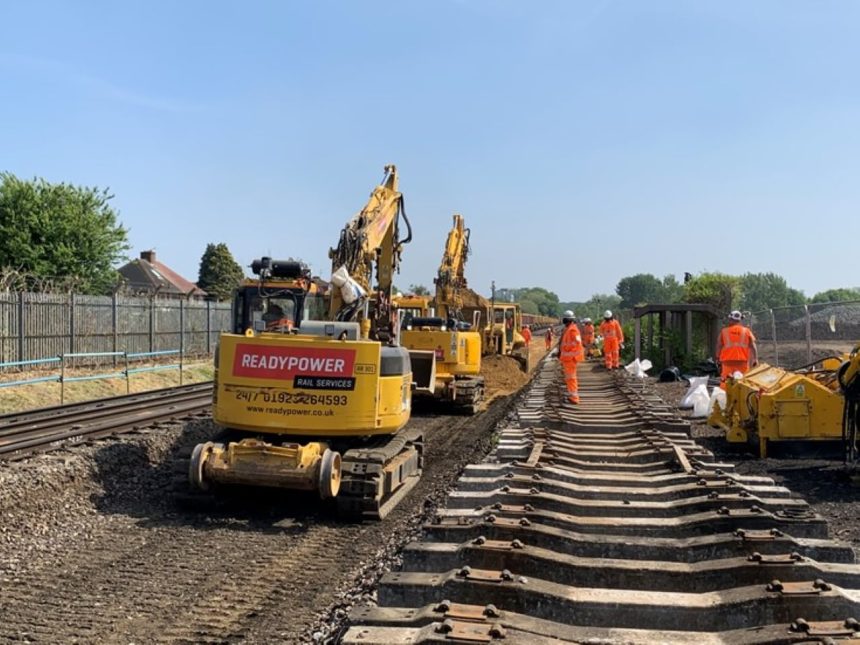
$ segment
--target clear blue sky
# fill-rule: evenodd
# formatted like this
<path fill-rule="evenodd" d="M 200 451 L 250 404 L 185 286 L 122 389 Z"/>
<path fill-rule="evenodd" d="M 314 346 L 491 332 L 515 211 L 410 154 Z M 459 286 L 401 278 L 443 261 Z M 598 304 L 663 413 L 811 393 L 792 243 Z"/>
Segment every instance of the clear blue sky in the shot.
<path fill-rule="evenodd" d="M 303 257 L 324 277 L 330 272 L 326 253 L 343 225 L 363 204 L 387 162 L 397 163 L 416 240 L 405 252 L 399 285 L 432 282 L 453 211 L 461 212 L 472 230 L 474 253 L 466 272 L 472 286 L 485 293 L 494 278 L 499 287 L 545 285 L 565 300 L 587 299 L 594 292 L 612 292 L 619 278 L 636 273 L 776 271 L 808 295 L 829 287 L 860 285 L 854 244 L 860 237 L 860 37 L 860 3 L 817 1 L 607 1 L 245 2 L 7 2 L 0 9 L 0 168 L 18 175 L 110 187 L 136 253 L 151 246 L 166 263 L 194 280 L 205 243 L 225 241 L 243 266 L 261 254 Z"/>

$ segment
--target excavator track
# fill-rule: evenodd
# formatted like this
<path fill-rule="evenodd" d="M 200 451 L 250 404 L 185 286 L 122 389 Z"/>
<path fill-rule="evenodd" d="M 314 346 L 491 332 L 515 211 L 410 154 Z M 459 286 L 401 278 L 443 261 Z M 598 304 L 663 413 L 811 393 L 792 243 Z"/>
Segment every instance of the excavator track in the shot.
<path fill-rule="evenodd" d="M 343 453 L 341 469 L 342 477 L 340 491 L 336 499 L 339 516 L 352 519 L 382 520 L 417 483 L 421 476 L 423 461 L 423 435 L 420 430 L 405 428 L 377 445 L 349 449 Z"/>
<path fill-rule="evenodd" d="M 402 569 L 384 574 L 377 592 L 378 606 L 356 607 L 342 642 L 347 645 L 450 643 L 548 644 L 561 642 L 624 645 L 659 643 L 712 645 L 857 643 L 860 633 L 860 572 L 851 545 L 830 538 L 826 522 L 801 499 L 769 478 L 742 475 L 690 439 L 688 424 L 634 378 L 583 364 L 580 379 L 582 404 L 574 409 L 563 405 L 559 364 L 547 362 L 500 434 L 497 447 L 484 462 L 467 466 L 448 502 L 424 528 L 422 537 L 405 548 Z"/>
<path fill-rule="evenodd" d="M 456 397 L 453 402 L 453 408 L 464 411 L 468 414 L 476 414 L 484 398 L 485 378 L 480 377 L 469 377 L 459 378 L 454 381 L 456 390 Z"/>

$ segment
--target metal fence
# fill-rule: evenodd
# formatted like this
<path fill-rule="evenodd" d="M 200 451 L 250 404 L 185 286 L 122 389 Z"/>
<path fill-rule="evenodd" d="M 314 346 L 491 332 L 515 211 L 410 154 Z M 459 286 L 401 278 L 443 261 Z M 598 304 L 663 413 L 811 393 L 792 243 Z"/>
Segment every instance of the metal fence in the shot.
<path fill-rule="evenodd" d="M 846 301 L 775 308 L 749 314 L 747 320 L 757 339 L 759 360 L 790 369 L 799 367 L 828 356 L 836 355 L 852 350 L 860 340 L 860 301 Z"/>
<path fill-rule="evenodd" d="M 175 300 L 121 296 L 90 296 L 74 294 L 51 294 L 20 292 L 0 292 L 0 363 L 31 360 L 74 353 L 133 353 L 154 352 L 178 349 L 185 356 L 212 354 L 219 333 L 231 327 L 231 307 L 229 303 Z M 94 359 L 82 359 L 80 364 L 93 364 L 100 361 Z"/>

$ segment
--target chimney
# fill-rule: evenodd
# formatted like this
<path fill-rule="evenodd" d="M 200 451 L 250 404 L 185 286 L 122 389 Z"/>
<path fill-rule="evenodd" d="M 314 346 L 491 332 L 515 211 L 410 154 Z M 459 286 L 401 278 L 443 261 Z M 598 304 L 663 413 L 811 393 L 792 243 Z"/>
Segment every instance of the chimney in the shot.
<path fill-rule="evenodd" d="M 145 260 L 150 263 L 154 263 L 156 259 L 156 254 L 154 250 L 145 250 L 140 253 L 140 259 Z"/>

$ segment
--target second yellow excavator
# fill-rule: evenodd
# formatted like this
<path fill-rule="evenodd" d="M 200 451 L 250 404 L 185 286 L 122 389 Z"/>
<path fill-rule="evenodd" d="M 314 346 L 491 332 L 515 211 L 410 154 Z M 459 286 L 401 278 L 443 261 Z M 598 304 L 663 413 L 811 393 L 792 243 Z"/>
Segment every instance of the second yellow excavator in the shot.
<path fill-rule="evenodd" d="M 422 395 L 449 402 L 468 413 L 476 414 L 484 394 L 484 379 L 481 375 L 481 334 L 472 329 L 478 318 L 471 323 L 462 319 L 465 293 L 468 289 L 464 271 L 470 249 L 469 244 L 470 230 L 465 227 L 462 216 L 455 213 L 435 282 L 435 297 L 431 300 L 416 296 L 401 297 L 396 305 L 402 312 L 401 344 L 409 350 L 416 384 L 416 395 Z"/>

